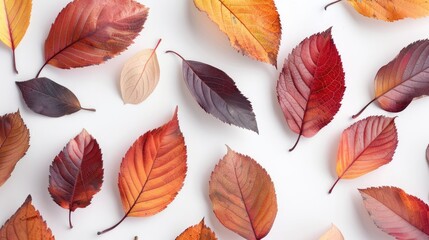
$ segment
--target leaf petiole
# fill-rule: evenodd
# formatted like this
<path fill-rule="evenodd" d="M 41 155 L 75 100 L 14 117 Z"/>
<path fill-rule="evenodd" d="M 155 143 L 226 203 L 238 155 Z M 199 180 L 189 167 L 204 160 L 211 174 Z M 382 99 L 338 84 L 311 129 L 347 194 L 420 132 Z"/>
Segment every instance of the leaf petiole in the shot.
<path fill-rule="evenodd" d="M 326 11 L 328 7 L 342 1 L 343 0 L 337 0 L 335 1 L 330 3 L 325 6 L 324 9 Z"/>

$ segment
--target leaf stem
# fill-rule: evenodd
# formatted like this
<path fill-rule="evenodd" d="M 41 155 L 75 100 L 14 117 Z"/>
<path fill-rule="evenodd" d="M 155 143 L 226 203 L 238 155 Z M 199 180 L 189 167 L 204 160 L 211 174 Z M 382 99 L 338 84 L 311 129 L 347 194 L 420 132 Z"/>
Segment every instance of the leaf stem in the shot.
<path fill-rule="evenodd" d="M 297 140 L 296 141 L 294 145 L 290 150 L 289 148 L 289 152 L 293 151 L 296 147 L 302 135 L 302 128 L 301 130 Z"/>
<path fill-rule="evenodd" d="M 35 78 L 39 78 L 39 76 L 41 72 L 47 64 L 49 62 L 45 62 L 38 72 Z"/>
<path fill-rule="evenodd" d="M 341 178 L 339 176 L 332 186 L 328 192 L 328 194 L 331 194 L 334 188 L 337 184 Z"/>
<path fill-rule="evenodd" d="M 73 227 L 71 219 L 71 216 L 72 212 L 70 208 L 69 211 L 69 225 L 71 230 Z"/>
<path fill-rule="evenodd" d="M 15 50 L 12 50 L 12 56 L 13 64 L 13 68 L 16 74 L 17 74 L 19 73 L 17 69 L 16 60 Z"/>
<path fill-rule="evenodd" d="M 127 218 L 128 214 L 128 212 L 120 221 L 111 227 L 106 229 L 102 231 L 97 232 L 97 235 L 101 235 L 110 231 L 117 227 L 119 225 Z"/>
<path fill-rule="evenodd" d="M 357 118 L 369 105 L 378 99 L 379 98 L 375 98 L 372 100 L 366 105 L 356 114 L 352 116 L 353 119 Z"/>
<path fill-rule="evenodd" d="M 81 107 L 81 110 L 91 111 L 92 112 L 96 112 L 96 109 L 92 108 L 85 108 Z"/>
<path fill-rule="evenodd" d="M 342 1 L 343 0 L 337 0 L 335 1 L 330 3 L 325 6 L 324 9 L 326 11 L 328 7 Z"/>
<path fill-rule="evenodd" d="M 164 53 L 172 53 L 176 55 L 182 59 L 184 61 L 186 61 L 186 59 L 184 59 L 181 55 L 176 52 L 171 50 L 168 50 Z"/>

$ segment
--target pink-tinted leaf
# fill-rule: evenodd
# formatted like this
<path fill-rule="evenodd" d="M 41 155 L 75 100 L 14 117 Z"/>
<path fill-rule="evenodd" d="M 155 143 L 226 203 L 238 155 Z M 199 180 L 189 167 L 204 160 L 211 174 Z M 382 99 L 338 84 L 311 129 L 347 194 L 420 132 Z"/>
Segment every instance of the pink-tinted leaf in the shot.
<path fill-rule="evenodd" d="M 256 120 L 251 103 L 240 91 L 237 87 L 234 82 L 226 73 L 219 69 L 207 64 L 195 61 L 186 60 L 178 54 L 172 51 L 167 51 L 173 53 L 174 53 L 183 60 L 182 68 L 184 79 L 189 91 L 200 106 L 202 108 L 208 113 L 214 116 L 223 122 L 254 131 L 254 132 L 258 133 L 258 129 Z"/>
<path fill-rule="evenodd" d="M 78 208 L 85 208 L 90 204 L 93 196 L 100 191 L 103 180 L 104 173 L 101 150 L 96 140 L 84 129 L 80 134 L 70 141 L 54 160 L 50 168 L 49 187 L 49 191 L 54 201 L 60 206 L 69 210 L 69 224 L 72 229 L 71 217 L 71 213 Z"/>
<path fill-rule="evenodd" d="M 380 229 L 399 240 L 418 240 L 429 239 L 429 206 L 425 203 L 416 197 L 406 193 L 401 189 L 394 187 L 381 187 L 377 188 L 359 189 L 362 196 L 365 207 L 376 225 Z"/>
<path fill-rule="evenodd" d="M 340 108 L 345 89 L 344 73 L 340 56 L 332 38 L 331 29 L 314 35 L 305 39 L 294 49 L 285 62 L 277 84 L 277 96 L 288 125 L 293 132 L 299 134 L 298 139 L 291 150 L 295 148 L 301 136 L 308 137 L 312 137 L 331 121 Z"/>

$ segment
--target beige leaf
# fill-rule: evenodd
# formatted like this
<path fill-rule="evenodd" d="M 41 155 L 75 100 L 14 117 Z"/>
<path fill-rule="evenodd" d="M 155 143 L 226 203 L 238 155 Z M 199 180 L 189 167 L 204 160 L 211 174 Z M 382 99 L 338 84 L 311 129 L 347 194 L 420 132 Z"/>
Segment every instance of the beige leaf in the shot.
<path fill-rule="evenodd" d="M 159 40 L 158 43 L 154 49 L 146 49 L 140 52 L 134 56 L 126 62 L 121 74 L 120 85 L 121 90 L 122 98 L 125 103 L 138 104 L 142 102 L 153 92 L 157 85 L 159 81 L 160 75 L 160 70 L 158 61 L 156 53 L 156 50 L 161 40 Z"/>
<path fill-rule="evenodd" d="M 320 237 L 319 240 L 344 240 L 344 238 L 342 234 L 338 228 L 333 224 L 332 224 L 331 228 Z"/>

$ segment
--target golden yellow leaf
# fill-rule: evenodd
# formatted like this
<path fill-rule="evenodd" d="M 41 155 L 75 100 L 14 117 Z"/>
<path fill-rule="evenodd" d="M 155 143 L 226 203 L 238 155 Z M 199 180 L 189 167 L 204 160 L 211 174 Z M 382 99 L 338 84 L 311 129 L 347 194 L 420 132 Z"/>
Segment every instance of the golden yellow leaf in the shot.
<path fill-rule="evenodd" d="M 406 18 L 419 18 L 424 17 L 429 15 L 429 1 L 425 0 L 347 0 L 349 4 L 353 6 L 357 12 L 367 17 L 373 18 L 390 22 Z M 343 0 L 338 0 L 328 5 L 325 8 L 329 6 Z"/>
<path fill-rule="evenodd" d="M 32 5 L 32 0 L 0 0 L 0 40 L 5 44 L 12 49 L 14 69 L 16 73 L 18 72 L 16 67 L 15 54 L 15 50 L 23 38 L 28 27 L 30 22 L 30 18 Z"/>
<path fill-rule="evenodd" d="M 270 63 L 277 67 L 277 58 L 281 36 L 281 25 L 279 15 L 273 0 L 194 0 L 195 5 L 199 10 L 207 13 L 210 19 L 214 21 L 219 27 L 224 32 L 228 35 L 232 46 L 246 55 L 260 61 Z"/>

